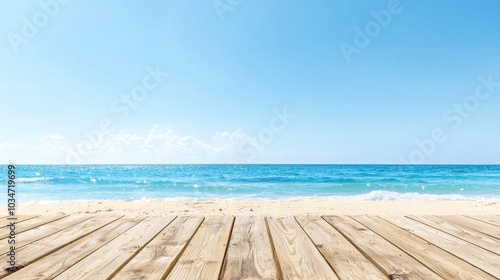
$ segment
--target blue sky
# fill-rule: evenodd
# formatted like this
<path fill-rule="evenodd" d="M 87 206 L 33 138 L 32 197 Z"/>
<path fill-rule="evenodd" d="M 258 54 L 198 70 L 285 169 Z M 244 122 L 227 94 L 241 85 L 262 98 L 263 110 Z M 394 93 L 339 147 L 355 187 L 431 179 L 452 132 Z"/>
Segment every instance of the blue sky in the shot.
<path fill-rule="evenodd" d="M 2 107 L 0 111 L 0 157 L 2 162 L 35 163 L 409 163 L 499 163 L 500 153 L 500 67 L 499 1 L 482 1 L 480 5 L 469 1 L 408 1 L 262 1 L 65 1 L 0 1 L 0 90 Z M 122 101 L 144 86 L 144 79 L 155 86 L 130 104 Z M 366 45 L 356 45 L 357 28 L 370 40 Z M 341 44 L 352 46 L 358 50 L 347 59 Z M 154 80 L 150 72 L 169 73 Z M 455 104 L 466 107 L 462 115 L 456 110 Z M 103 130 L 99 124 L 104 120 L 111 128 Z M 479 99 L 475 92 L 478 87 L 484 98 Z M 283 109 L 291 116 L 282 120 Z M 386 15 L 383 22 L 373 14 Z M 442 133 L 433 139 L 436 128 Z M 488 86 L 478 78 L 490 81 Z"/>

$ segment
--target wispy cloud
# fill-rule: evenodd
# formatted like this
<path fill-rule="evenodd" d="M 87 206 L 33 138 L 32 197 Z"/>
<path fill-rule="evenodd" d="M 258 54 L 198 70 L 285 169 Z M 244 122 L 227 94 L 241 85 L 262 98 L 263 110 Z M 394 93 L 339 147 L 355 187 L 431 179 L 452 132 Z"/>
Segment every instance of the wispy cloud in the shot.
<path fill-rule="evenodd" d="M 88 145 L 81 143 L 74 145 L 64 136 L 59 134 L 52 134 L 44 136 L 36 145 L 20 144 L 5 142 L 0 142 L 0 158 L 19 163 L 58 163 L 63 164 L 71 162 L 71 157 L 77 157 L 82 155 L 77 162 L 82 164 L 89 163 L 243 163 L 247 162 L 247 154 L 241 152 L 240 146 L 245 143 L 251 146 L 255 140 L 240 129 L 233 132 L 216 132 L 211 139 L 204 140 L 192 135 L 180 135 L 170 128 L 156 125 L 143 135 L 136 135 L 123 130 L 114 134 L 103 134 L 99 145 Z"/>

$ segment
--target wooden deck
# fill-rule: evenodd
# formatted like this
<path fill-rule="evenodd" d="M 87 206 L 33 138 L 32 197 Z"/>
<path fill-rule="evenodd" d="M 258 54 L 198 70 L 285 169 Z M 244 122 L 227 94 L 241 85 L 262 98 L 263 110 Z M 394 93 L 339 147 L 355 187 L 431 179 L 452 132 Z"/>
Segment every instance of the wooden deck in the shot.
<path fill-rule="evenodd" d="M 3 257 L 0 278 L 9 279 L 176 279 L 184 280 L 207 279 L 395 279 L 500 279 L 500 216 L 304 216 L 289 217 L 225 216 L 182 216 L 144 217 L 90 216 L 18 216 L 16 243 L 19 271 L 12 273 L 7 271 L 6 255 L 9 250 L 7 226 L 2 226 L 0 248 Z M 7 217 L 1 217 L 2 224 L 7 224 Z"/>

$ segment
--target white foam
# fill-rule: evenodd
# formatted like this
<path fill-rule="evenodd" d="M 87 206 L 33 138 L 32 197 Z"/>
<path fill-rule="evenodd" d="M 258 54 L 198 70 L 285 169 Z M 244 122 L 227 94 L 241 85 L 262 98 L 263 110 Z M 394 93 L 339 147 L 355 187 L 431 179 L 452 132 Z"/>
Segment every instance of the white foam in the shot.
<path fill-rule="evenodd" d="M 432 194 L 410 193 L 403 193 L 380 190 L 376 190 L 363 194 L 339 196 L 310 196 L 276 197 L 262 197 L 257 194 L 236 196 L 193 196 L 189 197 L 185 196 L 167 197 L 142 197 L 131 200 L 122 198 L 116 199 L 100 199 L 44 200 L 29 200 L 20 204 L 65 204 L 74 203 L 95 202 L 118 201 L 128 201 L 140 203 L 159 201 L 198 201 L 221 200 L 244 200 L 265 201 L 288 200 L 299 200 L 308 199 L 331 200 L 354 201 L 358 200 L 369 201 L 389 201 L 400 200 L 417 201 L 421 200 L 442 201 L 500 201 L 500 195 L 491 195 L 487 196 L 475 195 L 447 194 Z"/>
<path fill-rule="evenodd" d="M 500 200 L 500 196 L 496 195 L 488 196 L 489 197 L 477 195 L 477 196 L 472 195 L 450 194 L 433 194 L 409 193 L 403 193 L 379 190 L 375 190 L 368 193 L 355 195 L 341 196 L 313 197 L 310 198 L 321 199 L 327 199 L 350 200 L 384 201 L 405 200 L 414 201 L 425 200 L 448 201 L 495 201 Z"/>

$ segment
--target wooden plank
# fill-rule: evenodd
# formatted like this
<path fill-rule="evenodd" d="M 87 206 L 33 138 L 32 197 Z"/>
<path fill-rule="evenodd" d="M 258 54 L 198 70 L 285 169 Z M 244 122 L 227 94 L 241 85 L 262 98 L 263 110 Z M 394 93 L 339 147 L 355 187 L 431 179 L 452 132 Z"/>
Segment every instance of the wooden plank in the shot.
<path fill-rule="evenodd" d="M 395 279 L 442 279 L 442 278 L 407 254 L 358 222 L 348 217 L 342 216 L 323 216 L 323 218 L 335 228 L 373 263 L 387 275 Z"/>
<path fill-rule="evenodd" d="M 16 219 L 16 223 L 20 223 L 27 220 L 40 216 L 38 215 L 17 215 L 15 216 L 7 216 L 0 218 L 0 225 L 3 225 L 0 227 L 7 227 L 10 223 L 11 220 L 9 219 L 15 217 Z"/>
<path fill-rule="evenodd" d="M 323 219 L 319 216 L 298 216 L 296 219 L 321 253 L 336 273 L 340 279 L 349 279 L 356 275 L 356 279 L 382 279 L 389 277 L 383 273 L 372 263 L 364 256 L 344 237 L 335 229 Z"/>
<path fill-rule="evenodd" d="M 481 221 L 500 227 L 500 216 L 496 216 L 491 215 L 487 216 L 466 216 L 469 218 L 475 219 Z"/>
<path fill-rule="evenodd" d="M 494 277 L 460 259 L 440 248 L 380 218 L 371 216 L 357 216 L 352 217 L 375 232 L 431 269 L 445 279 L 495 279 Z"/>
<path fill-rule="evenodd" d="M 25 232 L 21 233 L 16 236 L 16 248 L 19 249 L 26 245 L 58 232 L 74 225 L 82 222 L 93 217 L 91 216 L 68 216 L 63 218 L 47 224 L 42 225 L 38 227 L 33 228 Z M 0 242 L 0 254 L 6 254 L 9 250 L 10 245 L 8 244 L 6 239 L 2 239 Z"/>
<path fill-rule="evenodd" d="M 53 279 L 106 279 L 111 277 L 125 264 L 133 257 L 151 240 L 170 223 L 176 216 L 168 216 L 166 217 L 148 218 L 112 241 L 108 243 L 68 269 Z"/>
<path fill-rule="evenodd" d="M 453 223 L 461 225 L 469 228 L 473 230 L 481 232 L 490 236 L 494 238 L 500 239 L 500 227 L 495 226 L 487 223 L 463 216 L 440 216 L 444 219 Z"/>
<path fill-rule="evenodd" d="M 103 227 L 84 237 L 79 239 L 68 245 L 35 262 L 6 278 L 6 280 L 20 280 L 43 279 L 52 279 L 78 262 L 94 252 L 109 242 L 113 240 L 131 228 L 135 226 L 145 218 L 126 219 L 122 218 Z"/>
<path fill-rule="evenodd" d="M 407 216 L 411 219 L 430 226 L 437 229 L 448 233 L 456 237 L 481 247 L 500 256 L 500 240 L 493 238 L 492 237 L 457 224 L 453 224 L 437 216 Z"/>
<path fill-rule="evenodd" d="M 51 217 L 33 217 L 18 224 L 18 230 L 26 222 L 24 229 L 17 237 L 18 243 L 19 264 L 26 267 L 10 275 L 4 275 L 5 264 L 0 264 L 0 278 L 13 279 L 54 279 L 59 275 L 59 279 L 104 279 L 112 277 L 116 279 L 185 279 L 320 279 L 367 279 L 379 270 L 384 274 L 372 278 L 411 279 L 441 279 L 431 270 L 437 270 L 444 279 L 500 279 L 499 257 L 500 239 L 491 236 L 499 226 L 494 224 L 498 216 L 402 217 L 355 217 L 358 221 L 348 217 L 307 217 L 271 218 L 267 221 L 260 217 L 238 217 L 233 225 L 233 217 L 211 217 L 213 223 L 218 222 L 217 226 L 208 227 L 201 217 L 184 217 L 174 220 L 171 224 L 154 228 L 154 221 L 148 219 L 149 226 L 134 230 L 134 225 L 141 226 L 140 219 L 107 220 L 105 216 L 83 218 L 78 216 L 63 217 L 50 223 Z M 326 267 L 334 277 L 314 272 Z M 83 274 L 68 275 L 75 270 Z M 8 243 L 3 239 L 0 246 Z M 276 251 L 272 251 L 273 241 Z"/>
<path fill-rule="evenodd" d="M 423 239 L 448 252 L 482 270 L 500 279 L 500 256 L 490 252 L 470 243 L 457 238 L 451 235 L 428 226 L 407 218 L 398 216 L 400 217 L 384 217 L 383 219 Z"/>
<path fill-rule="evenodd" d="M 29 244 L 17 251 L 17 255 L 20 256 L 18 263 L 19 266 L 24 267 L 45 256 L 88 234 L 120 218 L 121 217 L 114 217 L 98 216 L 100 217 L 95 217 L 83 222 L 70 227 L 51 235 Z M 9 266 L 6 262 L 1 264 L 0 277 L 9 274 L 5 269 Z"/>
<path fill-rule="evenodd" d="M 168 275 L 166 279 L 202 279 L 207 280 L 220 278 L 219 277 L 231 230 L 234 218 L 229 216 L 214 216 L 206 218 L 192 239 L 176 264 L 172 270 Z"/>
<path fill-rule="evenodd" d="M 267 279 L 269 280 L 278 278 L 278 273 L 264 217 L 248 216 L 241 216 L 236 218 L 231 237 L 226 257 L 221 279 L 228 280 L 232 280 L 237 279 L 241 280 L 246 279 Z"/>
<path fill-rule="evenodd" d="M 21 222 L 16 222 L 16 234 L 27 231 L 31 229 L 60 219 L 66 216 L 37 216 L 39 217 L 34 217 L 23 221 Z M 10 235 L 9 232 L 5 232 L 5 234 L 0 234 L 0 239 L 5 238 L 6 238 Z"/>
<path fill-rule="evenodd" d="M 275 247 L 275 251 L 283 279 L 338 279 L 335 273 L 311 241 L 307 235 L 293 217 L 268 217 L 267 220 L 272 240 Z"/>
<path fill-rule="evenodd" d="M 204 218 L 192 216 L 185 216 L 178 218 L 168 226 L 131 260 L 113 277 L 116 279 L 164 279 L 171 270 L 185 248 L 201 224 Z"/>

